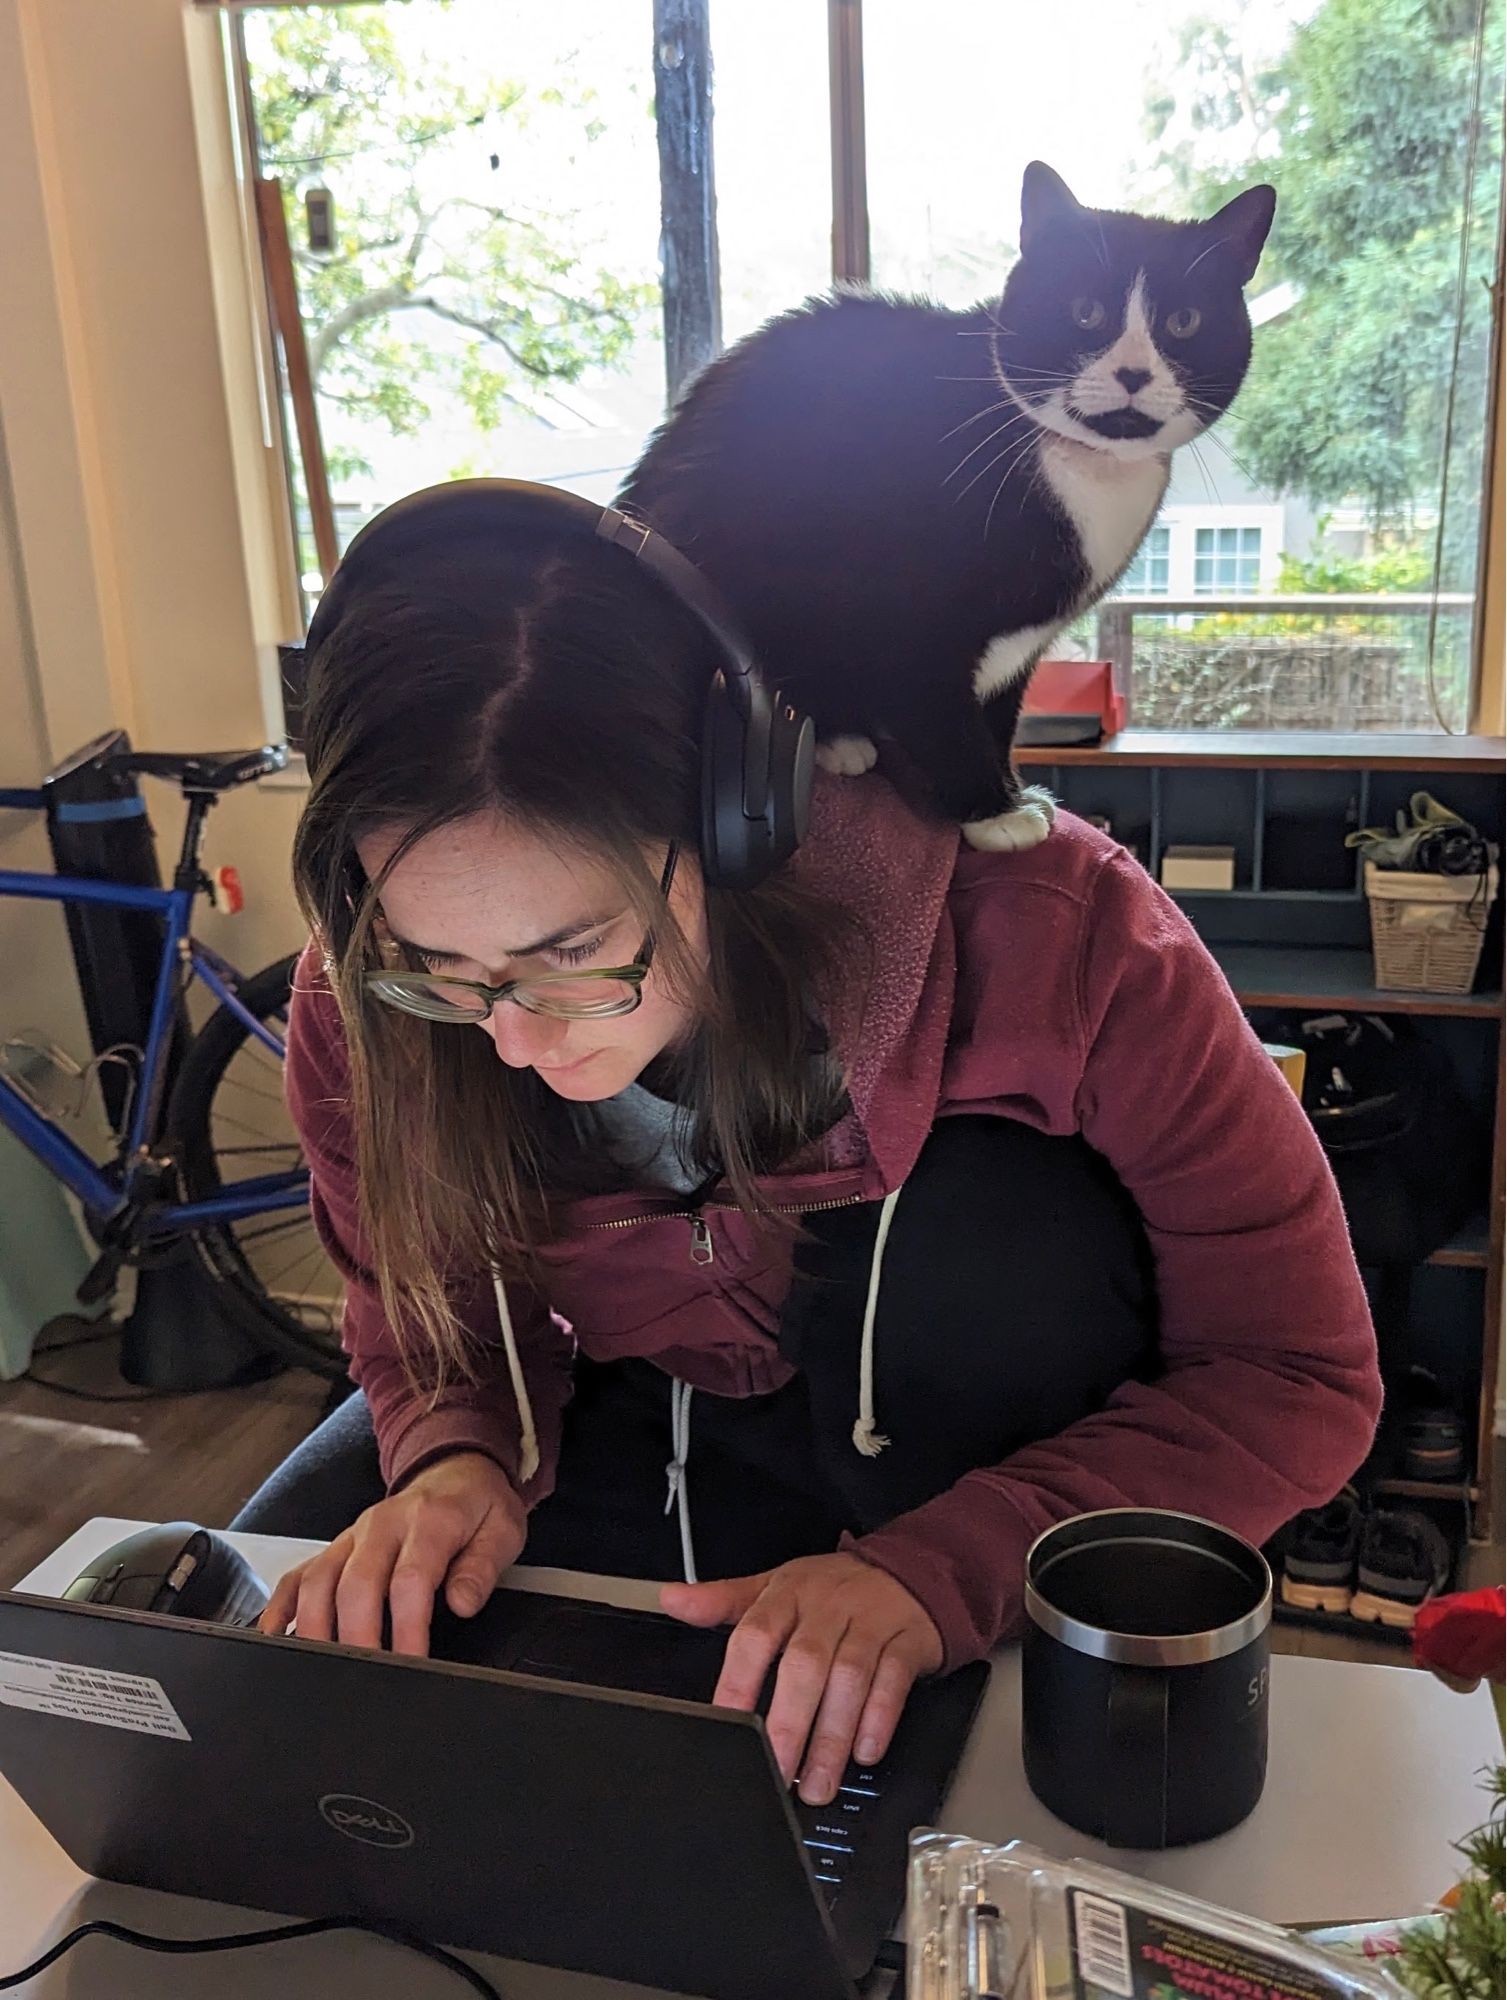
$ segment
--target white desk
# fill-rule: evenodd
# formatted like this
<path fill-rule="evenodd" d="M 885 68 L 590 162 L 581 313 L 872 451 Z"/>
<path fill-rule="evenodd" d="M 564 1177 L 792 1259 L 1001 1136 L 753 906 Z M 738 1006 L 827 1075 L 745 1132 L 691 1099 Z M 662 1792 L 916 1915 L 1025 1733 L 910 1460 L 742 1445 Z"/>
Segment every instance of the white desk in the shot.
<path fill-rule="evenodd" d="M 1494 1715 L 1485 1690 L 1465 1698 L 1412 1671 L 1278 1657 L 1272 1664 L 1272 1765 L 1264 1799 L 1243 1827 L 1201 1847 L 1163 1855 L 1113 1854 L 1055 1821 L 1028 1792 L 1020 1761 L 1018 1659 L 1013 1649 L 1001 1655 L 970 1747 L 943 1816 L 947 1829 L 998 1841 L 1021 1837 L 1063 1857 L 1081 1853 L 1258 1916 L 1290 1923 L 1406 1914 L 1426 1907 L 1454 1878 L 1451 1843 L 1482 1816 L 1476 1775 L 1501 1753 Z M 86 1941 L 25 1992 L 32 2000 L 257 2000 L 354 1993 L 366 2000 L 458 2000 L 464 1988 L 439 1969 L 370 1939 L 337 1936 L 211 1959 L 167 1959 L 100 1940 Z M 0 1973 L 19 1967 L 79 1921 L 102 1916 L 170 1935 L 191 1936 L 255 1927 L 244 1910 L 98 1883 L 80 1874 L 9 1787 L 0 1779 Z M 646 2000 L 641 1988 L 478 1959 L 507 2000 Z M 142 1524 L 105 1518 L 88 1523 L 23 1582 L 31 1592 L 59 1593 L 93 1555 Z M 237 1542 L 269 1583 L 318 1545 L 246 1536 Z M 574 1593 L 652 1606 L 654 1586 L 578 1577 Z M 520 1579 L 535 1588 L 559 1588 L 559 1573 L 533 1572 Z"/>

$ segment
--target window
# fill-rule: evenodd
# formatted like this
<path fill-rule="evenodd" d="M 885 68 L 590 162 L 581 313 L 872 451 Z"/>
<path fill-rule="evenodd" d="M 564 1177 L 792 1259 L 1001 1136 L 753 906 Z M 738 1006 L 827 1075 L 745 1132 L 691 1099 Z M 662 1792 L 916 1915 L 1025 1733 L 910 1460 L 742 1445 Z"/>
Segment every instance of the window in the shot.
<path fill-rule="evenodd" d="M 1254 595 L 1260 588 L 1262 537 L 1260 528 L 1219 527 L 1196 529 L 1194 564 L 1194 590 L 1196 595 L 1221 596 Z"/>
<path fill-rule="evenodd" d="M 423 0 L 333 6 L 313 4 L 248 9 L 240 18 L 240 40 L 261 190 L 280 209 L 310 378 L 312 411 L 289 404 L 285 429 L 302 443 L 293 468 L 301 568 L 310 592 L 366 518 L 406 492 L 454 477 L 505 476 L 560 484 L 604 503 L 616 493 L 685 377 L 728 341 L 831 282 L 826 13 L 806 0 L 765 0 L 756 12 L 723 0 L 692 0 L 686 50 L 656 44 L 651 0 Z M 715 83 L 693 44 L 698 28 L 718 49 Z M 701 153 L 708 118 L 715 136 L 715 179 L 709 189 Z M 316 527 L 326 483 L 331 532 Z M 778 106 L 778 145 L 769 144 L 770 106 Z M 661 254 L 676 281 L 661 285 Z"/>
<path fill-rule="evenodd" d="M 1153 526 L 1117 587 L 1118 594 L 1125 596 L 1168 595 L 1170 590 L 1170 555 L 1171 531 L 1169 526 Z"/>
<path fill-rule="evenodd" d="M 1470 715 L 1504 144 L 1500 0 L 1420 6 L 1420 0 L 1073 0 L 1046 12 L 1016 0 L 935 0 L 927 13 L 887 0 L 422 0 L 234 1 L 235 32 L 260 173 L 275 190 L 309 363 L 291 471 L 311 588 L 361 521 L 401 493 L 446 477 L 506 473 L 611 498 L 682 383 L 723 345 L 831 283 L 834 267 L 959 308 L 998 296 L 1017 253 L 1019 182 L 1029 159 L 1047 159 L 1088 205 L 1193 218 L 1257 179 L 1277 185 L 1277 222 L 1249 294 L 1254 356 L 1241 396 L 1217 426 L 1176 453 L 1162 514 L 1119 589 L 1173 606 L 1123 617 L 1102 605 L 1093 650 L 1121 662 L 1135 722 L 1150 726 L 1460 728 Z M 1052 90 L 1071 50 L 1071 118 Z M 1397 326 L 1416 330 L 1405 369 L 1396 365 Z"/>
<path fill-rule="evenodd" d="M 1162 594 L 1190 610 L 1123 617 L 1102 605 L 1090 655 L 1120 662 L 1135 726 L 1429 730 L 1468 725 L 1491 371 L 1493 294 L 1502 185 L 1504 89 L 1501 0 L 1118 0 L 1068 0 L 1046 9 L 1011 0 L 933 0 L 924 15 L 896 0 L 863 0 L 865 120 L 874 281 L 963 307 L 997 292 L 1016 254 L 1021 176 L 1030 159 L 1048 161 L 1087 205 L 1186 218 L 1209 214 L 1239 187 L 1270 181 L 1278 190 L 1275 226 L 1250 291 L 1254 360 L 1234 408 L 1204 436 L 1175 453 L 1162 522 L 1172 528 L 1167 590 L 1159 591 L 1150 546 L 1117 588 L 1121 595 Z M 1397 367 L 1397 329 L 1416 328 L 1406 368 Z M 1311 605 L 1324 593 L 1349 601 L 1323 617 Z M 1263 525 L 1251 544 L 1222 530 Z"/>

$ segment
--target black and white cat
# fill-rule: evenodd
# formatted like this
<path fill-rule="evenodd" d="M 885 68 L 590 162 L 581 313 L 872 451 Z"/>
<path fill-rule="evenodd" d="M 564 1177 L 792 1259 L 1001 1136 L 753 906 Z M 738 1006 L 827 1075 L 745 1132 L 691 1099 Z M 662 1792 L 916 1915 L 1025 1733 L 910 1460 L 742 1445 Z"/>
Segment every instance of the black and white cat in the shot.
<path fill-rule="evenodd" d="M 856 774 L 875 763 L 877 742 L 895 746 L 977 848 L 1034 846 L 1051 827 L 1051 798 L 1018 783 L 1009 756 L 1027 676 L 1055 634 L 1118 581 L 1155 516 L 1168 483 L 1170 456 L 1227 410 L 1248 368 L 1252 337 L 1242 289 L 1254 273 L 1274 213 L 1275 191 L 1253 186 L 1204 222 L 1177 222 L 1082 207 L 1054 171 L 1037 161 L 1024 173 L 1020 256 L 999 299 L 962 313 L 921 301 L 848 291 L 807 303 L 752 334 L 702 372 L 647 449 L 619 501 L 676 542 L 727 596 L 779 688 L 816 718 L 826 767 Z"/>

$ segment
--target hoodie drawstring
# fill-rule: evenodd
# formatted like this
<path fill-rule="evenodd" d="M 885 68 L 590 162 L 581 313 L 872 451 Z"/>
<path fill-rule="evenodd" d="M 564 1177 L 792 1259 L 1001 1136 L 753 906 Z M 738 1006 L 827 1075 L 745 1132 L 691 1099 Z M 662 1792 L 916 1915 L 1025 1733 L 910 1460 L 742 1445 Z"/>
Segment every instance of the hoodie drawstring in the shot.
<path fill-rule="evenodd" d="M 493 1286 L 499 1321 L 520 1423 L 518 1482 L 525 1486 L 539 1470 L 540 1456 L 534 1414 L 520 1358 L 504 1285 L 500 1275 L 493 1271 Z"/>
<path fill-rule="evenodd" d="M 861 1340 L 858 1416 L 852 1431 L 852 1441 L 856 1450 L 867 1458 L 876 1457 L 889 1446 L 890 1438 L 877 1432 L 874 1405 L 874 1333 L 884 1250 L 900 1191 L 898 1187 L 886 1195 L 881 1205 L 873 1252 Z"/>
<path fill-rule="evenodd" d="M 673 1457 L 666 1467 L 668 1490 L 664 1511 L 666 1515 L 677 1507 L 682 1554 L 684 1582 L 694 1585 L 698 1580 L 693 1550 L 687 1477 L 687 1465 L 690 1442 L 690 1407 L 693 1391 L 689 1383 L 671 1379 L 671 1424 Z"/>

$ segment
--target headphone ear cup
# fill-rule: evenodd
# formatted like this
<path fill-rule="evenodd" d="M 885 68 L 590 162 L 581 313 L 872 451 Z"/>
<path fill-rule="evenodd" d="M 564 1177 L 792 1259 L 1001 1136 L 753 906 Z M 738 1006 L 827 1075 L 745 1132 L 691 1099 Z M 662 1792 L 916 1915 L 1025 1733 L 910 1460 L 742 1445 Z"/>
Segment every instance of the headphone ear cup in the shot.
<path fill-rule="evenodd" d="M 754 886 L 768 870 L 764 855 L 764 823 L 750 821 L 742 810 L 746 737 L 742 718 L 719 669 L 713 676 L 707 688 L 702 733 L 702 800 L 701 859 L 704 879 L 711 886 L 742 890 Z"/>
<path fill-rule="evenodd" d="M 775 721 L 771 754 L 771 802 L 774 813 L 774 866 L 784 862 L 805 841 L 808 832 L 815 765 L 816 728 L 811 717 L 788 705 L 777 691 L 774 697 Z"/>
<path fill-rule="evenodd" d="M 811 719 L 792 708 L 776 694 L 770 700 L 766 808 L 762 818 L 750 818 L 743 810 L 750 740 L 743 713 L 719 671 L 708 686 L 703 727 L 702 794 L 702 862 L 705 879 L 716 887 L 752 889 L 793 854 L 807 834 L 814 771 L 815 729 Z"/>

